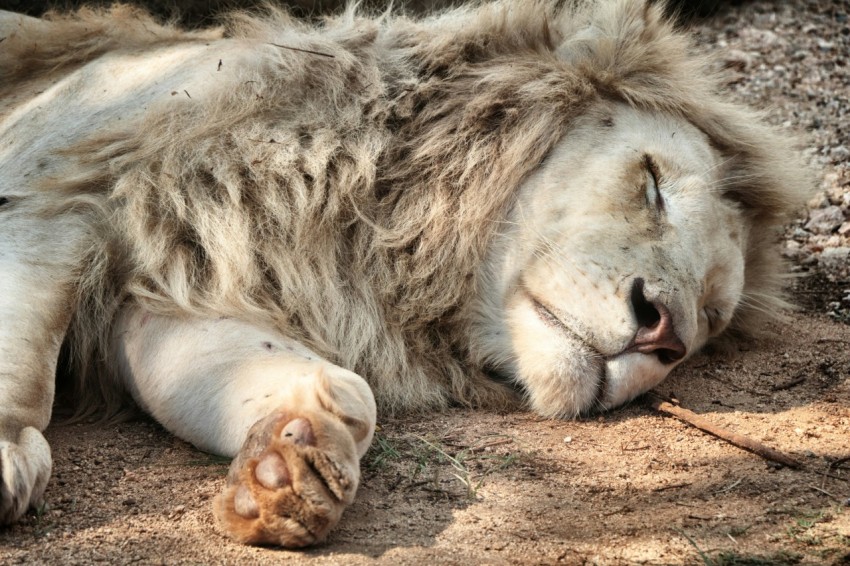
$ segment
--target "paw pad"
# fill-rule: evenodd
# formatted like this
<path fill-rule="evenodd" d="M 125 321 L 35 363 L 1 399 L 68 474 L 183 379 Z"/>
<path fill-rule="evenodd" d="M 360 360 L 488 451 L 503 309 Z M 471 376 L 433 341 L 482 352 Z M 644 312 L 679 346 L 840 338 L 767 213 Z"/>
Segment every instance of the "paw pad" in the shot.
<path fill-rule="evenodd" d="M 250 431 L 241 451 L 233 461 L 224 492 L 216 500 L 216 515 L 224 530 L 236 540 L 257 544 L 273 544 L 289 547 L 301 547 L 320 541 L 338 521 L 344 508 L 353 501 L 359 475 L 357 454 L 353 439 L 343 424 L 334 416 L 293 417 L 291 413 L 280 411 L 257 422 Z"/>
<path fill-rule="evenodd" d="M 280 433 L 281 439 L 285 442 L 291 442 L 297 445 L 314 445 L 316 441 L 310 422 L 306 419 L 302 418 L 295 418 L 284 426 Z"/>
<path fill-rule="evenodd" d="M 257 480 L 261 485 L 267 489 L 274 490 L 285 486 L 290 483 L 290 474 L 282 457 L 274 451 L 269 454 L 262 456 L 254 471 Z"/>
<path fill-rule="evenodd" d="M 253 519 L 259 517 L 260 513 L 259 507 L 247 487 L 243 486 L 239 486 L 236 491 L 233 503 L 235 512 L 246 519 Z"/>

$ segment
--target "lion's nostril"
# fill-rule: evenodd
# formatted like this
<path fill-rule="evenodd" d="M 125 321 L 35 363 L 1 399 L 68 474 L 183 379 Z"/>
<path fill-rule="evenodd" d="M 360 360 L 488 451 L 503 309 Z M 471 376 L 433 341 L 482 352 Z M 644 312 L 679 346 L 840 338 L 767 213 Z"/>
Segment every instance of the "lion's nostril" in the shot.
<path fill-rule="evenodd" d="M 645 298 L 644 291 L 645 281 L 641 278 L 636 278 L 633 284 L 630 297 L 633 310 L 635 314 L 639 328 L 653 328 L 661 321 L 661 316 L 655 306 Z"/>
<path fill-rule="evenodd" d="M 630 352 L 635 351 L 646 354 L 655 354 L 662 364 L 671 364 L 685 357 L 687 350 L 684 344 L 676 335 L 671 313 L 662 303 L 649 301 L 645 296 L 644 291 L 645 281 L 641 278 L 636 278 L 633 284 L 630 297 L 638 328 L 633 339 L 625 351 Z"/>

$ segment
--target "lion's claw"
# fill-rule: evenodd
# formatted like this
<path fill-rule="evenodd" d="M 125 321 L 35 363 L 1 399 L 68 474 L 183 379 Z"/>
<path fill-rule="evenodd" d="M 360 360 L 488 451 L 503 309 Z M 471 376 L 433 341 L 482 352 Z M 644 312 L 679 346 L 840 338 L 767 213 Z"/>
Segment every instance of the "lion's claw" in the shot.
<path fill-rule="evenodd" d="M 338 521 L 345 507 L 353 500 L 359 478 L 358 459 L 350 435 L 341 434 L 343 425 L 331 416 L 294 417 L 280 411 L 263 419 L 253 426 L 239 454 L 231 465 L 225 490 L 216 500 L 215 509 L 217 517 L 224 530 L 236 540 L 254 544 L 273 544 L 288 547 L 300 547 L 315 543 L 322 539 Z"/>
<path fill-rule="evenodd" d="M 8 441 L 0 440 L 0 525 L 9 524 L 19 519 L 31 505 L 36 505 L 41 501 L 52 467 L 52 461 L 49 446 L 40 432 L 33 427 L 25 427 L 17 437 L 17 444 Z"/>

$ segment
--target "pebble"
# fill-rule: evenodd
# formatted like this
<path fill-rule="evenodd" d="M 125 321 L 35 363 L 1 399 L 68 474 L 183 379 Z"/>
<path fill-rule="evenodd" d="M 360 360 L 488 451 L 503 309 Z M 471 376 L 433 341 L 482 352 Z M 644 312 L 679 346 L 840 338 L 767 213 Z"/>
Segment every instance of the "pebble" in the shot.
<path fill-rule="evenodd" d="M 752 27 L 746 27 L 740 31 L 741 37 L 748 39 L 753 42 L 769 46 L 776 46 L 782 44 L 785 40 L 781 39 L 777 34 L 772 31 L 764 29 L 760 29 Z"/>
<path fill-rule="evenodd" d="M 805 229 L 816 234 L 829 234 L 836 230 L 844 222 L 845 218 L 843 211 L 840 207 L 832 205 L 824 208 L 812 210 L 810 213 L 809 220 L 805 225 Z"/>
<path fill-rule="evenodd" d="M 731 49 L 727 51 L 723 56 L 723 61 L 726 67 L 734 69 L 743 72 L 752 64 L 752 58 L 744 51 Z"/>
<path fill-rule="evenodd" d="M 830 202 L 828 196 L 824 193 L 818 193 L 807 202 L 808 209 L 817 209 L 829 206 Z M 806 234 L 804 231 L 803 233 L 805 236 Z"/>
<path fill-rule="evenodd" d="M 842 162 L 847 160 L 850 156 L 850 149 L 843 145 L 842 145 L 831 148 L 830 155 L 835 162 Z"/>
<path fill-rule="evenodd" d="M 820 259 L 821 263 L 827 263 L 834 262 L 846 264 L 847 260 L 850 259 L 850 247 L 835 247 L 833 248 L 825 248 L 821 254 Z"/>

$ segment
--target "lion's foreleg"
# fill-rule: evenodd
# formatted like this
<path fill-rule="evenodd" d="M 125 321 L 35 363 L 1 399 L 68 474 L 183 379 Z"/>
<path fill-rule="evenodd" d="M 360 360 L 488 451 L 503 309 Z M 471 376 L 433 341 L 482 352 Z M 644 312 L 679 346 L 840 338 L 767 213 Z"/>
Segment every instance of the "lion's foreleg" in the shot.
<path fill-rule="evenodd" d="M 55 372 L 60 348 L 70 320 L 75 276 L 79 267 L 80 247 L 85 240 L 84 225 L 71 218 L 55 217 L 48 220 L 39 216 L 34 205 L 25 198 L 15 200 L 10 197 L 0 202 L 0 525 L 13 522 L 23 515 L 29 507 L 39 505 L 51 472 L 52 462 L 49 446 L 41 433 L 49 423 L 54 395 Z"/>
<path fill-rule="evenodd" d="M 361 377 L 330 363 L 277 332 L 230 319 L 165 318 L 133 308 L 124 312 L 115 328 L 112 360 L 136 400 L 169 430 L 204 450 L 234 457 L 225 489 L 215 502 L 215 512 L 223 529 L 239 541 L 300 547 L 321 540 L 339 519 L 344 508 L 353 501 L 359 479 L 359 458 L 367 451 L 374 431 L 376 415 L 373 393 Z"/>

